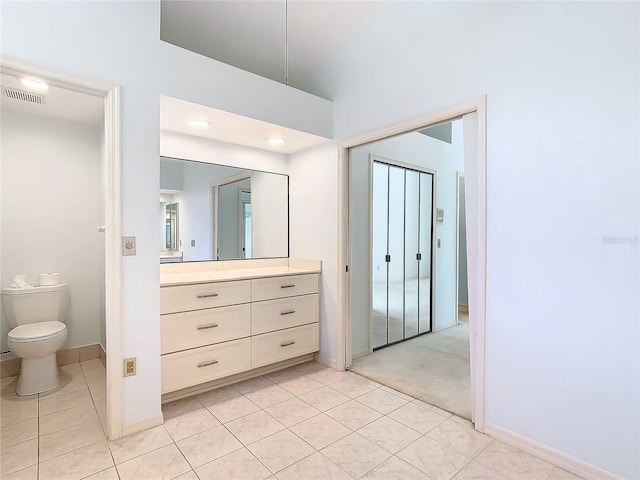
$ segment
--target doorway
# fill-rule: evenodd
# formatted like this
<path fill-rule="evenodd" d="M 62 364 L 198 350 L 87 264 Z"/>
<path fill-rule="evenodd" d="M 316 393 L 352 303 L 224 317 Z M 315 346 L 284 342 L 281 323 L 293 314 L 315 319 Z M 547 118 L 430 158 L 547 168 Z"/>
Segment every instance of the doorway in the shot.
<path fill-rule="evenodd" d="M 100 272 L 97 302 L 91 301 L 89 307 L 98 304 L 101 317 L 100 325 L 93 327 L 100 332 L 87 333 L 85 321 L 68 326 L 67 345 L 61 347 L 71 352 L 65 361 L 86 363 L 81 366 L 75 363 L 74 381 L 77 373 L 85 378 L 87 389 L 95 404 L 107 437 L 112 440 L 122 437 L 121 327 L 121 274 L 120 151 L 119 88 L 92 81 L 78 81 L 74 78 L 51 70 L 41 68 L 18 61 L 5 59 L 0 70 L 3 76 L 35 79 L 48 85 L 47 91 L 65 92 L 79 99 L 92 97 L 97 100 L 97 106 L 92 110 L 84 101 L 41 102 L 27 107 L 23 114 L 53 118 L 60 134 L 57 138 L 45 126 L 21 144 L 32 148 L 48 137 L 55 144 L 64 146 L 64 135 L 83 136 L 76 148 L 78 165 L 67 167 L 74 169 L 83 162 L 88 167 L 87 160 L 95 157 L 97 169 L 92 170 L 97 183 L 90 186 L 96 192 L 90 192 L 84 184 L 73 194 L 51 180 L 60 197 L 76 199 L 69 204 L 74 206 L 85 194 L 94 196 L 99 204 L 97 214 L 91 214 L 84 224 L 72 213 L 74 222 L 66 222 L 58 211 L 43 223 L 57 222 L 65 228 L 61 239 L 77 238 L 85 232 L 92 237 L 91 243 L 100 245 L 99 255 L 87 254 L 102 264 L 95 270 Z M 82 128 L 74 127 L 74 122 L 85 123 L 96 114 L 98 119 L 94 123 L 96 142 L 87 142 Z M 102 360 L 94 357 L 94 345 L 85 346 L 86 338 L 72 338 L 73 333 L 92 336 L 95 344 L 103 344 L 105 354 Z M 81 280 L 76 280 L 71 287 L 71 305 L 78 307 L 88 302 L 88 296 L 77 293 L 74 301 L 74 288 L 87 287 Z M 56 175 L 64 172 L 64 168 L 56 164 L 56 160 L 62 161 L 66 158 L 51 151 L 42 155 L 42 160 L 51 160 Z M 95 149 L 95 156 L 86 156 L 79 151 L 83 148 Z M 76 262 L 88 252 L 80 249 L 72 256 Z M 66 109 L 72 116 L 56 115 L 58 109 Z M 54 239 L 56 234 L 49 233 L 35 239 Z M 76 250 L 76 241 L 67 244 Z M 71 170 L 66 173 L 77 175 L 81 173 Z M 10 274 L 3 262 L 4 274 Z M 46 258 L 68 258 L 66 255 Z M 65 267 L 65 274 L 73 269 Z M 25 90 L 16 84 L 16 90 Z M 30 226 L 35 228 L 39 222 L 35 222 Z M 49 246 L 50 241 L 39 246 Z M 34 108 L 44 106 L 45 110 Z M 90 207 L 82 205 L 85 210 Z"/>
<path fill-rule="evenodd" d="M 361 333 L 352 327 L 363 318 L 357 314 L 354 298 L 362 294 L 362 286 L 350 280 L 357 268 L 352 257 L 355 245 L 362 245 L 366 241 L 361 228 L 352 228 L 352 222 L 358 222 L 362 215 L 352 210 L 352 196 L 361 193 L 357 187 L 353 189 L 349 179 L 362 174 L 352 170 L 350 155 L 352 148 L 366 145 L 461 118 L 464 126 L 464 139 L 467 210 L 469 298 L 469 339 L 471 416 L 477 430 L 484 431 L 484 393 L 486 274 L 486 96 L 476 100 L 398 124 L 342 142 L 340 146 L 340 222 L 343 234 L 340 246 L 339 258 L 344 265 L 343 275 L 339 276 L 339 286 L 342 293 L 340 304 L 343 321 L 339 330 L 337 366 L 349 368 L 354 358 L 368 354 L 356 345 L 362 346 Z M 443 213 L 443 218 L 455 219 L 455 207 Z M 434 297 L 434 311 L 437 311 L 437 302 Z M 452 301 L 456 304 L 455 293 Z"/>
<path fill-rule="evenodd" d="M 251 258 L 252 247 L 251 242 L 251 175 L 239 174 L 222 180 L 212 185 L 212 196 L 214 240 L 213 245 L 215 260 Z"/>
<path fill-rule="evenodd" d="M 373 351 L 431 332 L 432 269 L 433 201 L 435 172 L 402 166 L 389 160 L 371 156 L 373 176 L 371 192 L 372 223 L 371 316 L 373 343 Z"/>
<path fill-rule="evenodd" d="M 372 171 L 369 198 L 352 196 L 352 212 L 371 211 L 371 310 L 367 312 L 372 330 L 371 354 L 355 358 L 351 370 L 464 418 L 471 418 L 470 394 L 469 337 L 467 325 L 458 326 L 456 241 L 457 237 L 457 174 L 464 168 L 463 133 L 461 119 L 383 140 L 352 149 L 352 165 L 356 168 L 365 158 L 363 154 L 368 152 Z M 354 252 L 362 246 L 352 245 L 353 268 L 351 284 L 367 281 L 359 260 L 368 253 Z M 358 175 L 351 184 L 367 181 Z M 361 322 L 352 324 L 352 329 L 363 328 Z"/>

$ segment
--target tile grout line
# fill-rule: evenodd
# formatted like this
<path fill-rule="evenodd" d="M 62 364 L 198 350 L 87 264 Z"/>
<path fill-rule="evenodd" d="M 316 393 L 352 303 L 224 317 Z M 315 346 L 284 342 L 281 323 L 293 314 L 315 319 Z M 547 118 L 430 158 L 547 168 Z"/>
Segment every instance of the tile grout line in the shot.
<path fill-rule="evenodd" d="M 228 421 L 228 423 L 244 418 L 255 413 L 262 412 L 266 413 L 268 417 L 278 423 L 283 429 L 245 445 L 234 433 L 209 410 L 209 407 L 234 397 L 232 397 L 215 402 L 207 406 L 196 396 L 191 397 L 195 400 L 196 408 L 188 412 L 203 409 L 213 416 L 219 423 L 240 445 L 240 447 L 222 456 L 205 463 L 197 468 L 202 467 L 227 456 L 243 450 L 247 450 L 256 461 L 271 474 L 266 476 L 277 478 L 277 474 L 319 453 L 324 460 L 335 466 L 352 479 L 352 475 L 324 454 L 323 450 L 351 435 L 355 433 L 359 436 L 373 443 L 384 451 L 389 455 L 386 459 L 368 470 L 359 477 L 365 477 L 392 459 L 396 460 L 415 469 L 420 472 L 429 476 L 427 472 L 397 456 L 400 452 L 419 441 L 425 439 L 435 442 L 442 447 L 465 457 L 465 459 L 457 470 L 447 478 L 451 480 L 458 478 L 462 478 L 462 472 L 473 462 L 497 474 L 504 475 L 502 472 L 484 464 L 483 462 L 477 462 L 477 459 L 488 449 L 494 444 L 499 441 L 488 435 L 480 434 L 484 437 L 489 440 L 486 444 L 479 449 L 468 456 L 454 447 L 450 440 L 446 440 L 450 443 L 445 444 L 446 437 L 443 437 L 439 440 L 428 436 L 446 422 L 454 421 L 461 417 L 449 413 L 441 409 L 443 411 L 437 411 L 430 409 L 431 405 L 419 399 L 409 396 L 410 400 L 394 393 L 390 388 L 380 384 L 371 384 L 374 388 L 353 398 L 333 388 L 330 386 L 344 380 L 339 380 L 329 383 L 325 383 L 310 377 L 314 374 L 323 370 L 319 370 L 310 372 L 296 371 L 298 375 L 297 379 L 308 377 L 321 385 L 307 392 L 301 394 L 297 394 L 283 387 L 280 383 L 274 382 L 264 376 L 255 378 L 263 378 L 269 381 L 269 385 L 265 384 L 261 387 L 242 393 L 236 389 L 230 386 L 238 395 L 256 406 L 257 410 Z M 269 468 L 248 448 L 256 443 L 287 431 L 290 433 L 304 444 L 311 448 L 311 452 L 288 465 L 274 472 Z M 369 439 L 359 432 L 373 423 L 386 418 L 397 423 L 419 434 L 418 438 L 403 447 L 395 453 Z M 330 419 L 348 430 L 347 434 L 318 449 L 309 443 L 292 429 L 298 425 L 319 416 L 320 414 L 324 414 Z M 396 420 L 390 416 L 395 412 L 413 403 L 417 406 L 426 410 L 435 415 L 442 417 L 442 421 L 423 433 L 421 431 L 415 430 L 410 426 Z M 326 412 L 346 404 L 351 401 L 355 402 L 355 406 L 361 406 L 370 409 L 380 416 L 374 420 L 369 421 L 355 429 L 349 426 Z M 287 402 L 294 399 L 300 401 L 305 405 L 314 408 L 319 411 L 308 418 L 296 422 L 291 425 L 286 425 L 279 420 L 267 410 Z M 326 387 L 345 396 L 346 400 L 325 410 L 321 410 L 305 400 L 301 396 L 321 389 Z M 395 395 L 395 397 L 404 401 L 402 405 L 394 408 L 387 413 L 383 413 L 363 402 L 362 397 L 377 391 Z M 247 396 L 264 388 L 269 388 L 274 385 L 277 385 L 292 396 L 288 399 L 279 401 L 264 408 L 254 402 Z M 164 430 L 172 442 L 121 463 L 125 463 L 153 452 L 172 444 L 177 448 L 190 470 L 171 478 L 176 478 L 191 472 L 197 477 L 199 477 L 195 470 L 178 445 L 177 441 L 173 437 L 163 425 Z M 37 403 L 37 433 L 36 472 L 39 479 L 40 473 L 40 441 L 41 437 L 40 418 L 40 394 L 38 394 Z M 84 370 L 80 364 L 80 370 L 85 381 L 85 385 L 89 392 L 91 401 L 98 418 L 100 417 L 95 403 L 96 401 L 88 386 Z M 105 439 L 117 478 L 120 479 L 120 475 L 111 449 L 109 440 Z M 52 458 L 57 458 L 63 455 L 85 448 L 98 442 L 91 443 Z M 459 423 L 465 430 L 469 429 L 474 432 L 473 426 L 466 425 L 469 422 Z M 557 467 L 551 464 L 551 469 L 545 478 L 549 478 Z M 359 374 L 352 373 L 348 378 L 352 377 L 359 381 L 362 381 Z M 51 414 L 60 413 L 75 406 L 55 412 L 51 412 Z M 62 431 L 78 426 L 71 426 L 57 431 Z M 202 431 L 210 430 L 219 426 L 218 425 L 206 429 Z M 203 432 L 199 432 L 184 438 L 192 437 Z M 469 440 L 474 440 L 475 435 L 470 437 Z M 109 467 L 100 471 L 105 471 L 113 467 Z M 96 472 L 88 476 L 94 475 L 101 472 Z M 90 422 L 84 422 L 78 425 L 82 425 Z M 459 449 L 462 444 L 457 443 Z M 471 447 L 475 442 L 470 442 Z M 45 398 L 55 398 L 55 394 L 54 396 Z M 301 386 L 305 383 L 301 381 Z"/>
<path fill-rule="evenodd" d="M 167 433 L 171 439 L 173 443 L 173 444 L 187 464 L 196 477 L 199 478 L 195 470 L 195 468 L 189 461 L 178 445 L 176 441 L 167 430 Z M 189 472 L 183 472 L 185 473 L 180 474 L 175 477 L 171 477 L 173 478 L 177 478 Z M 216 427 L 211 427 L 213 428 L 209 429 L 204 430 L 204 431 L 209 430 Z M 195 399 L 200 403 L 199 400 Z M 163 423 L 163 427 L 164 429 L 164 425 Z M 206 407 L 202 407 L 205 408 L 206 410 Z M 165 430 L 166 432 L 166 427 Z M 190 437 L 185 437 L 188 438 Z"/>

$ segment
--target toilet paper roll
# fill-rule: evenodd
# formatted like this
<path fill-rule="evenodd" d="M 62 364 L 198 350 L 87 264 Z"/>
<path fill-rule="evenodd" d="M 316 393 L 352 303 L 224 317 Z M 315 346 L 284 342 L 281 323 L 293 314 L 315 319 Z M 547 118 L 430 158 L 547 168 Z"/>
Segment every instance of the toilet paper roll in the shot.
<path fill-rule="evenodd" d="M 40 283 L 39 281 L 40 286 L 47 286 L 56 285 L 60 283 L 60 274 L 58 273 L 44 273 L 40 274 Z"/>

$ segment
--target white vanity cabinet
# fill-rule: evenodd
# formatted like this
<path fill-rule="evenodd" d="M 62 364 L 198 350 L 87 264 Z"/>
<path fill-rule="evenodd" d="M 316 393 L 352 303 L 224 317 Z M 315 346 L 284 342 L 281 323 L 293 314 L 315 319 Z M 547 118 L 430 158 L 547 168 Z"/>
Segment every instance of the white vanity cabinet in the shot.
<path fill-rule="evenodd" d="M 277 364 L 283 368 L 282 362 L 316 352 L 319 348 L 319 261 L 318 268 L 268 268 L 228 270 L 220 272 L 192 272 L 168 273 L 161 282 L 161 341 L 162 393 L 167 394 L 246 372 L 246 377 L 259 374 L 267 366 Z"/>

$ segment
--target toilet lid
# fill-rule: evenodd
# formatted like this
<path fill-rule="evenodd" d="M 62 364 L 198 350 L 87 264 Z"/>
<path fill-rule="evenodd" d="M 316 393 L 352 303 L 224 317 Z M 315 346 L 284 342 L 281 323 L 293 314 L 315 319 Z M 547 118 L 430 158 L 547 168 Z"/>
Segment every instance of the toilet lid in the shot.
<path fill-rule="evenodd" d="M 38 340 L 43 340 L 53 338 L 63 334 L 66 332 L 66 326 L 64 323 L 57 321 L 51 321 L 47 322 L 43 322 L 21 325 L 11 330 L 8 335 L 9 339 L 14 342 L 28 342 Z"/>

